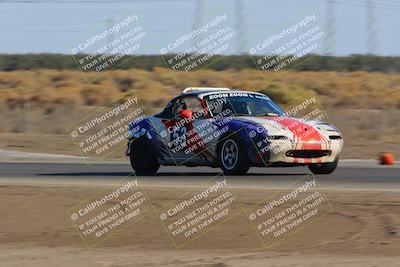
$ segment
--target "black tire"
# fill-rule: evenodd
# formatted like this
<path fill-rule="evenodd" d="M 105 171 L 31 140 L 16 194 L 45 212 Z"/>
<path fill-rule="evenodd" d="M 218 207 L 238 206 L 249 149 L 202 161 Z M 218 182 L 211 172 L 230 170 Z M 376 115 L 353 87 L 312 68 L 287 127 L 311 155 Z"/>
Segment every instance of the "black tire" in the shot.
<path fill-rule="evenodd" d="M 308 165 L 308 167 L 312 173 L 317 174 L 329 174 L 333 172 L 337 167 L 339 159 L 337 158 L 332 162 L 330 162 L 318 164 L 312 164 Z"/>
<path fill-rule="evenodd" d="M 160 166 L 157 157 L 153 148 L 150 142 L 147 138 L 143 138 L 133 141 L 131 149 L 130 160 L 131 165 L 134 171 L 138 174 L 153 174 L 157 172 Z"/>
<path fill-rule="evenodd" d="M 243 146 L 239 140 L 235 137 L 228 137 L 221 142 L 219 146 L 218 152 L 219 164 L 224 174 L 229 175 L 237 175 L 246 174 L 250 167 L 250 164 L 245 150 Z"/>

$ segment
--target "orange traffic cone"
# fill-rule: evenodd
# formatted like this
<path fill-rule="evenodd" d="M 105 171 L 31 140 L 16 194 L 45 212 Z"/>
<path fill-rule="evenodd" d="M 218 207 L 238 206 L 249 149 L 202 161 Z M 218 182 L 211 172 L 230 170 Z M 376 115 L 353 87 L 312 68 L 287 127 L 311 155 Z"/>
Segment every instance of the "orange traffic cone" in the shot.
<path fill-rule="evenodd" d="M 393 165 L 395 162 L 394 157 L 392 153 L 383 153 L 380 158 L 380 164 L 383 165 Z"/>

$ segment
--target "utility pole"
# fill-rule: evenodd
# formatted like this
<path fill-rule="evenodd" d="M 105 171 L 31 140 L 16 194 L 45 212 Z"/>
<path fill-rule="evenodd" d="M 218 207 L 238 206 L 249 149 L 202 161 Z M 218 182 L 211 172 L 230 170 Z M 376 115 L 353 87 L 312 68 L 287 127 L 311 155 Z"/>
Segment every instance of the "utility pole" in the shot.
<path fill-rule="evenodd" d="M 376 17 L 375 12 L 375 5 L 374 0 L 366 0 L 367 8 L 367 50 L 368 54 L 372 55 L 377 53 L 378 46 L 377 33 Z"/>
<path fill-rule="evenodd" d="M 326 31 L 325 48 L 325 55 L 330 56 L 334 55 L 335 51 L 335 41 L 336 25 L 335 20 L 336 12 L 335 1 L 333 0 L 328 0 L 327 11 Z"/>
<path fill-rule="evenodd" d="M 243 12 L 244 8 L 243 5 L 242 0 L 235 0 L 236 25 L 236 29 L 237 49 L 237 54 L 243 54 L 246 48 L 246 40 L 245 21 L 245 17 Z"/>
<path fill-rule="evenodd" d="M 106 41 L 107 49 L 107 53 L 111 53 L 112 48 L 111 45 L 113 41 L 113 36 L 112 31 L 111 33 L 107 35 Z M 106 21 L 107 25 L 107 30 L 111 29 L 113 26 L 114 22 L 112 18 L 108 18 Z"/>
<path fill-rule="evenodd" d="M 199 28 L 200 27 L 203 20 L 204 6 L 204 1 L 202 0 L 196 0 L 195 2 L 195 6 L 194 13 L 195 11 L 194 17 L 193 30 L 195 30 Z M 201 40 L 196 36 L 197 37 L 193 38 L 193 46 L 196 46 Z"/>
<path fill-rule="evenodd" d="M 398 43 L 399 39 L 399 32 L 397 24 L 394 24 L 393 27 L 393 45 L 392 50 L 393 48 L 392 56 L 398 56 L 398 49 L 399 41 Z"/>

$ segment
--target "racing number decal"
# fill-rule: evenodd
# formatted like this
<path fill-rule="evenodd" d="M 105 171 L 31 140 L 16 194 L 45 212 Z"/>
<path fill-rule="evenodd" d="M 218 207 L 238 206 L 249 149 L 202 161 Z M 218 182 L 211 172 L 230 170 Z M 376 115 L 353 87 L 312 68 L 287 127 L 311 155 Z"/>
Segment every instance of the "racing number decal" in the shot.
<path fill-rule="evenodd" d="M 178 139 L 182 141 L 183 144 L 184 142 L 186 147 L 186 136 L 188 131 L 186 126 L 181 126 L 183 127 L 176 127 L 171 133 L 170 139 L 172 143 L 173 142 Z"/>

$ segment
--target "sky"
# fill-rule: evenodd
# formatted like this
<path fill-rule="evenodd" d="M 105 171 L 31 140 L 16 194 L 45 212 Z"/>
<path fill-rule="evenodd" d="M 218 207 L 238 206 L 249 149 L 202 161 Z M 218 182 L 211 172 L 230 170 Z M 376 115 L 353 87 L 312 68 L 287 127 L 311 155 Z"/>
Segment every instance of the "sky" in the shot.
<path fill-rule="evenodd" d="M 321 28 L 325 33 L 314 53 L 324 54 L 326 50 L 329 17 L 333 18 L 334 23 L 333 48 L 333 55 L 364 54 L 368 52 L 368 22 L 367 18 L 368 10 L 365 0 L 173 0 L 0 0 L 0 53 L 14 54 L 27 53 L 57 53 L 70 54 L 72 49 L 89 38 L 119 23 L 129 16 L 138 15 L 138 20 L 134 25 L 140 25 L 147 34 L 140 41 L 140 48 L 133 53 L 142 54 L 160 54 L 160 50 L 184 35 L 219 16 L 226 15 L 226 23 L 236 32 L 228 48 L 221 53 L 225 54 L 245 53 L 270 36 L 279 33 L 309 16 L 315 14 L 316 19 L 313 23 Z M 369 0 L 375 2 L 373 26 L 377 45 L 374 54 L 400 56 L 400 1 L 392 0 Z M 187 43 L 176 50 L 185 50 L 191 45 Z M 334 10 L 329 9 L 328 1 L 333 1 Z M 115 34 L 108 38 L 115 38 L 119 34 Z M 239 43 L 243 44 L 240 48 Z"/>

